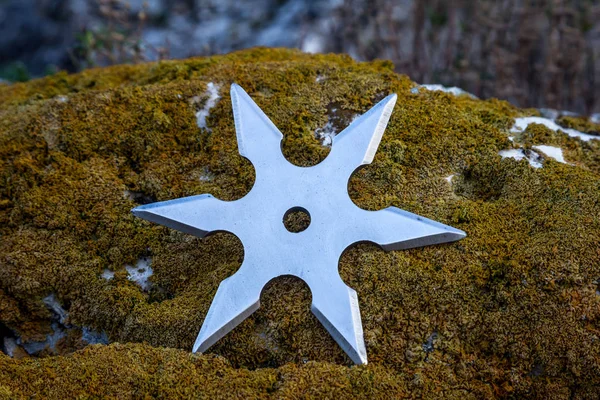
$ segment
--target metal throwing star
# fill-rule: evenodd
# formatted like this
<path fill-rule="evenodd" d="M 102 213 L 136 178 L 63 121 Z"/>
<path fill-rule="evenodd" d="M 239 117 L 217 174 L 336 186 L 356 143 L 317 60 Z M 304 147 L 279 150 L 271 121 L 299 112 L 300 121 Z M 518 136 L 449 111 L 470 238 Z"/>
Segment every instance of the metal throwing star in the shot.
<path fill-rule="evenodd" d="M 322 163 L 311 167 L 298 167 L 287 161 L 281 151 L 282 134 L 241 87 L 233 83 L 230 89 L 239 153 L 249 160 L 256 170 L 256 179 L 253 187 L 245 197 L 235 201 L 221 201 L 208 194 L 187 197 L 140 206 L 132 210 L 135 216 L 199 237 L 215 231 L 227 231 L 237 235 L 244 247 L 244 261 L 237 272 L 221 282 L 193 347 L 193 352 L 203 352 L 259 308 L 261 290 L 271 280 L 282 275 L 294 275 L 306 282 L 312 293 L 311 310 L 345 352 L 356 364 L 367 364 L 367 359 L 357 293 L 343 282 L 338 272 L 339 259 L 344 250 L 356 242 L 372 241 L 386 250 L 399 250 L 460 240 L 467 235 L 462 231 L 394 207 L 376 211 L 366 211 L 356 206 L 349 197 L 347 187 L 349 178 L 358 167 L 372 162 L 397 98 L 395 94 L 390 95 L 369 110 L 334 138 L 330 153 Z M 299 210 L 310 215 L 310 225 L 303 231 L 294 234 L 285 228 L 283 220 L 287 213 Z"/>

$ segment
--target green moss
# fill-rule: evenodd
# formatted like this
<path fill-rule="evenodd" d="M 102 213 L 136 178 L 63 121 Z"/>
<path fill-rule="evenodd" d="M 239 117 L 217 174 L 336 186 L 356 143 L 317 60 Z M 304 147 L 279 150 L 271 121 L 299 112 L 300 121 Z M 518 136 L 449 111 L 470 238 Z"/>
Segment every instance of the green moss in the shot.
<path fill-rule="evenodd" d="M 599 141 L 583 142 L 532 124 L 518 139 L 525 147 L 540 143 L 561 145 L 571 166 L 547 160 L 542 169 L 498 156 L 498 151 L 512 147 L 507 132 L 516 117 L 532 113 L 498 100 L 484 101 L 437 92 L 410 93 L 415 83 L 393 72 L 389 62 L 357 63 L 341 55 L 308 55 L 293 50 L 253 49 L 222 56 L 90 70 L 76 75 L 58 74 L 28 83 L 0 86 L 0 322 L 29 340 L 47 335 L 52 317 L 41 299 L 53 292 L 69 313 L 69 323 L 106 331 L 112 341 L 148 343 L 89 348 L 69 356 L 19 360 L 0 357 L 0 396 L 19 397 L 40 389 L 52 397 L 64 397 L 59 390 L 92 397 L 114 387 L 115 393 L 188 393 L 229 394 L 221 385 L 240 388 L 239 396 L 324 396 L 335 391 L 343 395 L 451 397 L 592 397 L 600 384 L 600 302 L 595 283 L 600 276 L 600 156 Z M 469 238 L 453 244 L 386 253 L 371 245 L 359 245 L 342 255 L 339 268 L 343 280 L 358 292 L 370 366 L 355 368 L 310 311 L 310 291 L 300 280 L 279 278 L 264 290 L 260 309 L 209 350 L 228 359 L 188 354 L 220 281 L 234 273 L 243 260 L 243 247 L 232 234 L 219 234 L 200 240 L 133 217 L 129 211 L 139 203 L 208 192 L 226 201 L 243 197 L 255 181 L 252 165 L 238 154 L 228 88 L 233 81 L 244 87 L 284 134 L 283 152 L 294 165 L 315 165 L 328 154 L 313 133 L 332 119 L 339 130 L 389 92 L 398 93 L 398 102 L 373 163 L 357 172 L 349 182 L 350 195 L 358 206 L 371 210 L 393 205 L 465 230 Z M 152 256 L 152 290 L 145 292 L 128 279 L 123 267 L 143 256 Z M 208 82 L 220 85 L 221 98 L 209 114 L 206 130 L 197 128 L 195 112 L 206 103 Z M 117 272 L 111 281 L 100 277 L 105 268 Z M 104 375 L 115 368 L 123 373 L 110 379 Z M 55 376 L 66 384 L 50 385 Z M 455 173 L 451 186 L 443 178 Z M 422 345 L 432 338 L 433 349 Z"/>
<path fill-rule="evenodd" d="M 83 351 L 67 357 L 57 357 L 38 360 L 28 359 L 16 362 L 0 354 L 0 398 L 25 398 L 30 397 L 55 398 L 156 398 L 206 398 L 215 399 L 238 398 L 322 398 L 355 398 L 358 392 L 361 398 L 389 396 L 397 398 L 406 396 L 406 379 L 401 380 L 397 374 L 380 367 L 348 368 L 331 364 L 310 362 L 303 365 L 286 365 L 278 370 L 269 368 L 252 371 L 233 368 L 223 357 L 194 355 L 181 350 L 158 348 L 138 344 L 122 345 L 117 344 L 109 346 L 91 346 Z M 458 389 L 453 391 L 456 396 L 465 390 Z"/>
<path fill-rule="evenodd" d="M 593 135 L 600 135 L 600 124 L 592 122 L 589 118 L 585 117 L 562 116 L 557 119 L 557 123 L 565 128 L 569 128 Z"/>

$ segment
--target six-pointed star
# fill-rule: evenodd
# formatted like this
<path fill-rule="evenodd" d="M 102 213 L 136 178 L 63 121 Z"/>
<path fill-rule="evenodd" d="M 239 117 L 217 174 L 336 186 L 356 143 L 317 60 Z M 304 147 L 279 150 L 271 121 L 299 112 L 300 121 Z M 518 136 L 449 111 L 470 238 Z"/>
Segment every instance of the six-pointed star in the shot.
<path fill-rule="evenodd" d="M 262 289 L 272 279 L 282 275 L 292 275 L 301 278 L 312 291 L 312 311 L 354 363 L 364 364 L 367 360 L 357 294 L 341 280 L 338 271 L 339 258 L 346 248 L 358 242 L 371 241 L 386 250 L 398 250 L 459 240 L 466 236 L 464 232 L 394 207 L 376 211 L 366 211 L 356 206 L 349 197 L 347 187 L 349 178 L 358 167 L 372 162 L 396 101 L 395 93 L 385 98 L 334 138 L 330 153 L 324 161 L 312 167 L 295 166 L 286 160 L 281 151 L 282 134 L 240 86 L 232 84 L 231 98 L 240 154 L 248 159 L 256 169 L 256 181 L 247 196 L 235 201 L 221 201 L 207 194 L 144 205 L 131 210 L 136 216 L 201 238 L 212 231 L 227 231 L 237 235 L 244 247 L 244 261 L 235 274 L 221 282 L 193 347 L 193 352 L 204 351 L 258 309 Z M 303 232 L 293 233 L 284 228 L 283 219 L 287 212 L 300 209 L 310 214 L 311 223 Z"/>

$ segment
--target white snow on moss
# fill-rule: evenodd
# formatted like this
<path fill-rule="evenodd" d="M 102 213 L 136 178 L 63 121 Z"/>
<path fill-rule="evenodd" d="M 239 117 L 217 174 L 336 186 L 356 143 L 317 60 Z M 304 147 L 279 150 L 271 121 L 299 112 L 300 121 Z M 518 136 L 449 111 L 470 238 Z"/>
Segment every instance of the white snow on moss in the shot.
<path fill-rule="evenodd" d="M 205 182 L 210 181 L 214 179 L 214 176 L 206 166 L 198 176 L 198 179 L 201 181 Z"/>
<path fill-rule="evenodd" d="M 575 137 L 580 139 L 583 141 L 588 141 L 594 139 L 598 140 L 600 137 L 587 134 L 573 129 L 561 127 L 557 123 L 550 119 L 541 117 L 523 117 L 521 118 L 516 118 L 514 126 L 510 129 L 511 133 L 518 133 L 524 131 L 530 124 L 534 123 L 543 125 L 552 130 L 557 131 L 562 131 L 571 137 Z"/>
<path fill-rule="evenodd" d="M 73 329 L 79 329 L 78 327 L 67 323 L 68 313 L 60 304 L 54 293 L 43 298 L 43 302 L 53 314 L 53 320 L 51 324 L 52 333 L 48 334 L 41 340 L 30 340 L 25 342 L 19 337 L 5 337 L 3 341 L 0 345 L 6 354 L 13 357 L 16 350 L 20 347 L 30 355 L 36 355 L 43 350 L 47 349 L 55 351 L 59 342 L 68 335 L 69 331 Z M 81 327 L 83 341 L 89 344 L 96 344 L 100 343 L 105 344 L 109 344 L 108 335 L 104 332 L 98 333 L 87 327 Z"/>
<path fill-rule="evenodd" d="M 513 134 L 518 134 L 526 130 L 529 125 L 533 123 L 542 125 L 556 132 L 561 131 L 574 138 L 578 138 L 583 141 L 595 140 L 599 140 L 600 137 L 595 136 L 578 131 L 574 129 L 566 128 L 562 127 L 553 120 L 557 118 L 561 115 L 575 115 L 564 111 L 559 111 L 552 109 L 539 109 L 544 117 L 528 117 L 516 118 L 513 126 L 509 132 Z M 537 168 L 541 166 L 538 160 L 542 158 L 536 153 L 532 151 L 526 151 L 522 149 L 512 149 L 499 152 L 501 156 L 514 158 L 518 160 L 520 159 L 527 158 L 531 165 Z M 543 153 L 547 156 L 554 159 L 559 162 L 569 164 L 564 160 L 563 150 L 558 147 L 546 145 L 537 145 L 532 147 Z M 509 135 L 509 139 L 513 141 L 514 137 Z"/>
<path fill-rule="evenodd" d="M 541 156 L 537 153 L 533 151 L 526 151 L 522 149 L 511 149 L 507 150 L 503 150 L 498 153 L 503 158 L 512 158 L 518 160 L 526 159 L 532 167 L 537 168 L 541 168 L 542 166 L 541 162 L 542 160 Z"/>
<path fill-rule="evenodd" d="M 451 175 L 450 175 L 444 178 L 444 180 L 445 180 L 449 183 L 451 184 L 452 180 L 455 175 L 453 174 Z"/>
<path fill-rule="evenodd" d="M 99 333 L 87 327 L 82 327 L 82 340 L 89 344 L 108 344 L 109 340 L 107 334 L 104 332 Z"/>
<path fill-rule="evenodd" d="M 203 182 L 207 182 L 212 181 L 215 177 L 215 176 L 206 165 L 205 167 L 194 169 L 194 170 L 190 172 L 189 178 L 193 180 L 197 180 Z"/>
<path fill-rule="evenodd" d="M 66 333 L 62 327 L 57 323 L 55 322 L 50 325 L 54 333 L 47 335 L 45 341 L 32 341 L 24 343 L 19 337 L 16 341 L 16 344 L 22 346 L 28 354 L 32 355 L 38 353 L 43 350 L 47 348 L 55 350 L 57 345 L 60 340 L 66 336 Z"/>
<path fill-rule="evenodd" d="M 106 280 L 112 280 L 115 274 L 114 272 L 108 269 L 104 269 L 104 270 L 100 276 Z"/>
<path fill-rule="evenodd" d="M 59 341 L 67 335 L 65 329 L 68 316 L 67 311 L 63 308 L 54 294 L 51 294 L 42 299 L 43 302 L 54 315 L 54 320 L 51 324 L 52 333 L 47 335 L 44 340 L 38 341 L 29 341 L 24 343 L 20 337 L 16 339 L 13 344 L 10 340 L 9 345 L 13 346 L 11 352 L 14 352 L 17 346 L 21 346 L 28 354 L 33 355 L 47 348 L 55 350 Z"/>
<path fill-rule="evenodd" d="M 209 96 L 203 108 L 197 111 L 196 114 L 197 124 L 199 128 L 207 128 L 206 119 L 209 115 L 211 109 L 215 106 L 217 102 L 220 98 L 219 92 L 220 86 L 213 83 L 212 81 L 207 84 L 207 95 Z M 196 96 L 193 100 L 194 102 L 198 102 L 199 100 Z"/>
<path fill-rule="evenodd" d="M 5 353 L 6 354 L 10 357 L 14 357 L 14 353 L 18 346 L 17 341 L 15 338 L 9 337 L 5 337 L 3 343 L 3 349 Z"/>
<path fill-rule="evenodd" d="M 411 93 L 418 94 L 420 87 L 430 91 L 440 91 L 452 94 L 456 96 L 465 95 L 476 99 L 477 97 L 470 93 L 460 88 L 456 87 L 446 87 L 442 85 L 438 84 L 424 84 L 411 89 Z"/>
<path fill-rule="evenodd" d="M 595 113 L 590 116 L 590 121 L 593 123 L 600 124 L 600 113 Z"/>
<path fill-rule="evenodd" d="M 60 323 L 64 325 L 69 314 L 63 309 L 55 295 L 56 294 L 50 294 L 43 299 L 44 304 L 53 312 L 54 312 L 59 319 Z"/>
<path fill-rule="evenodd" d="M 323 146 L 327 147 L 331 147 L 333 140 L 337 133 L 337 132 L 332 122 L 329 120 L 324 126 L 316 129 L 315 133 L 315 137 L 320 141 Z"/>
<path fill-rule="evenodd" d="M 566 165 L 566 162 L 564 158 L 562 149 L 558 147 L 546 145 L 538 145 L 532 147 L 542 152 L 546 155 L 552 158 L 561 163 L 565 163 Z"/>
<path fill-rule="evenodd" d="M 136 283 L 141 288 L 145 291 L 150 290 L 151 284 L 148 279 L 152 276 L 153 272 L 152 268 L 150 266 L 151 262 L 151 258 L 142 258 L 138 260 L 135 266 L 127 265 L 125 267 L 128 273 L 128 279 Z"/>

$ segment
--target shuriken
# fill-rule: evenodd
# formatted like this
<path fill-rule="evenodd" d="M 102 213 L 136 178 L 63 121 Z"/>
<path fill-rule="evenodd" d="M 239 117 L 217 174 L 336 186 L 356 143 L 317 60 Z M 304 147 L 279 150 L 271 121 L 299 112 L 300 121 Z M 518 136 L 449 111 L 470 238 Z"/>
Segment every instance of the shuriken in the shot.
<path fill-rule="evenodd" d="M 357 294 L 341 280 L 338 270 L 339 258 L 345 249 L 358 242 L 372 242 L 389 251 L 456 241 L 467 235 L 462 231 L 394 207 L 376 211 L 366 211 L 356 206 L 347 193 L 348 180 L 357 168 L 372 162 L 396 101 L 396 94 L 389 95 L 353 122 L 334 138 L 330 153 L 323 162 L 311 167 L 298 167 L 287 161 L 281 151 L 282 134 L 240 86 L 233 84 L 230 90 L 239 152 L 252 163 L 256 172 L 255 184 L 247 195 L 237 201 L 223 201 L 206 194 L 143 205 L 132 210 L 135 216 L 199 237 L 218 231 L 231 232 L 240 239 L 244 247 L 244 261 L 237 272 L 221 282 L 193 347 L 193 352 L 203 352 L 259 308 L 261 291 L 270 280 L 283 275 L 293 275 L 305 281 L 312 293 L 311 310 L 350 358 L 357 364 L 367 363 L 367 358 Z M 312 220 L 307 229 L 296 234 L 284 228 L 283 219 L 288 212 L 299 209 L 306 211 Z"/>

